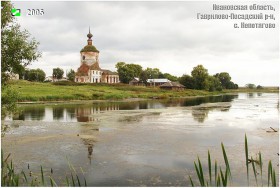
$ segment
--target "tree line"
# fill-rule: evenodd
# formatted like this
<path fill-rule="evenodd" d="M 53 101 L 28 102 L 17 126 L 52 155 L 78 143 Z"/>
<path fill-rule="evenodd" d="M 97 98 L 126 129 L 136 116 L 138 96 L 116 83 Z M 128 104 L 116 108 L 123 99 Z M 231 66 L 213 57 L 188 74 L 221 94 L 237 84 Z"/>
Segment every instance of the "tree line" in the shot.
<path fill-rule="evenodd" d="M 44 82 L 46 78 L 46 74 L 43 70 L 38 68 L 39 69 L 26 69 L 19 75 L 20 79 L 31 81 L 42 82 Z M 52 77 L 53 79 L 58 80 L 62 79 L 64 74 L 64 70 L 58 67 L 57 68 L 53 68 Z M 73 81 L 74 81 L 75 77 L 75 72 L 73 69 L 69 69 L 71 70 L 66 74 L 68 80 Z"/>
<path fill-rule="evenodd" d="M 118 62 L 115 67 L 117 68 L 117 73 L 118 71 L 120 81 L 123 83 L 127 83 L 127 84 L 136 77 L 139 78 L 140 82 L 146 84 L 147 80 L 147 79 L 151 79 L 164 78 L 168 79 L 171 81 L 178 81 L 178 77 L 172 75 L 168 73 L 163 73 L 157 68 L 149 68 L 143 69 L 141 65 L 135 64 L 128 64 L 124 62 Z"/>
<path fill-rule="evenodd" d="M 225 72 L 218 73 L 214 75 L 210 75 L 207 69 L 202 66 L 204 65 L 198 65 L 194 67 L 190 75 L 185 74 L 180 77 L 177 77 L 168 73 L 163 73 L 157 68 L 149 68 L 143 69 L 141 65 L 135 64 L 128 64 L 124 62 L 118 62 L 116 65 L 117 71 L 119 75 L 120 81 L 123 83 L 128 83 L 136 77 L 139 78 L 139 81 L 144 84 L 147 84 L 147 79 L 165 78 L 171 81 L 177 81 L 189 89 L 205 90 L 212 91 L 220 91 L 223 89 L 238 89 L 238 85 L 232 81 L 231 82 L 231 77 L 229 73 Z"/>

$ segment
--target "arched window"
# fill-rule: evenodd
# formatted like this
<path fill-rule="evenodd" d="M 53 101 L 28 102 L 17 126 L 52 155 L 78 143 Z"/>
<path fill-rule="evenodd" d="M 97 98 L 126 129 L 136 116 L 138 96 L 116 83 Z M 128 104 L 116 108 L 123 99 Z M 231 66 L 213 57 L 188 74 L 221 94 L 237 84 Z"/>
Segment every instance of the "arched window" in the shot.
<path fill-rule="evenodd" d="M 85 60 L 85 56 L 83 55 L 82 59 L 83 57 L 83 60 Z"/>

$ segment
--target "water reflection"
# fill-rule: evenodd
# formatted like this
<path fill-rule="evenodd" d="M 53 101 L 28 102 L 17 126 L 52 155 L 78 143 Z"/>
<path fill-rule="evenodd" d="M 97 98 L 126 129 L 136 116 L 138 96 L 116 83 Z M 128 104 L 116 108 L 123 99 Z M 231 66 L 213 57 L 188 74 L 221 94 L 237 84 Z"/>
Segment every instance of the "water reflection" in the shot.
<path fill-rule="evenodd" d="M 254 98 L 254 93 L 249 93 L 247 94 L 248 98 Z"/>
<path fill-rule="evenodd" d="M 103 102 L 88 104 L 82 104 L 76 105 L 72 104 L 50 105 L 29 105 L 22 107 L 22 111 L 18 114 L 14 114 L 11 120 L 37 120 L 50 122 L 54 121 L 65 122 L 89 122 L 98 121 L 95 115 L 101 113 L 105 111 L 126 110 L 152 109 L 156 109 L 169 107 L 190 106 L 195 106 L 207 103 L 227 102 L 231 102 L 235 98 L 237 98 L 237 95 L 224 95 L 220 96 L 210 96 L 204 97 L 184 98 L 161 100 L 135 101 L 137 102 Z M 202 123 L 207 116 L 208 113 L 206 109 L 205 112 L 194 111 L 192 115 Z M 8 116 L 5 120 L 9 120 Z"/>
<path fill-rule="evenodd" d="M 197 110 L 192 110 L 192 115 L 194 119 L 195 120 L 199 122 L 199 123 L 203 123 L 204 121 L 208 116 L 209 111 L 207 110 L 202 110 L 204 111 L 200 110 L 201 111 Z"/>
<path fill-rule="evenodd" d="M 207 102 L 206 105 L 199 106 L 195 107 L 193 107 L 192 111 L 192 115 L 194 119 L 195 120 L 199 122 L 199 123 L 203 123 L 208 116 L 209 112 L 213 110 L 216 110 L 221 112 L 225 112 L 229 111 L 230 107 L 232 106 L 227 103 L 225 104 L 221 104 L 217 103 L 217 105 L 207 105 Z"/>
<path fill-rule="evenodd" d="M 45 117 L 45 107 L 43 106 L 40 106 L 36 107 L 24 109 L 20 112 L 13 115 L 13 120 L 43 120 Z"/>
<path fill-rule="evenodd" d="M 64 116 L 64 108 L 62 107 L 59 107 L 51 109 L 53 110 L 53 119 L 56 120 L 62 120 Z"/>
<path fill-rule="evenodd" d="M 94 146 L 97 141 L 97 135 L 99 131 L 99 128 L 94 126 L 95 125 L 83 125 L 81 128 L 81 130 L 79 136 L 81 139 L 83 143 L 87 148 L 87 158 L 89 159 L 89 163 L 90 165 L 93 157 L 93 150 Z"/>

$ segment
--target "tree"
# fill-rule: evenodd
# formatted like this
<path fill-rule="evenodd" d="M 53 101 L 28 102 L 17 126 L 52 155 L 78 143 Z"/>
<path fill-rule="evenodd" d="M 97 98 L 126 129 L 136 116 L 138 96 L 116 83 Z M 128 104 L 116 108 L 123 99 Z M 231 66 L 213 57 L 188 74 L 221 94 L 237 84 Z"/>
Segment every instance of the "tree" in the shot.
<path fill-rule="evenodd" d="M 19 95 L 18 97 L 18 92 L 10 87 L 5 86 L 7 87 L 1 87 L 1 117 L 2 121 L 4 119 L 6 115 L 10 114 L 10 113 L 15 111 L 17 109 L 16 102 L 18 101 Z M 1 129 L 2 131 L 2 127 L 1 125 Z"/>
<path fill-rule="evenodd" d="M 36 60 L 41 56 L 41 52 L 38 51 L 38 47 L 39 43 L 33 38 L 32 38 L 27 30 L 21 30 L 20 25 L 15 23 L 14 19 L 11 15 L 12 4 L 8 1 L 1 1 L 1 6 L 3 7 L 1 15 L 1 72 L 3 76 L 2 79 L 2 85 L 6 83 L 8 75 L 7 73 L 14 73 L 19 74 L 24 70 L 27 65 L 31 64 L 31 62 Z"/>
<path fill-rule="evenodd" d="M 205 89 L 209 91 L 222 91 L 222 85 L 220 81 L 217 77 L 212 76 L 208 76 L 206 80 L 205 81 Z"/>
<path fill-rule="evenodd" d="M 20 74 L 24 70 L 27 65 L 31 64 L 31 62 L 36 60 L 41 57 L 41 53 L 37 49 L 39 44 L 34 38 L 30 39 L 30 35 L 27 30 L 22 31 L 20 28 L 20 25 L 15 23 L 14 18 L 11 14 L 12 4 L 8 1 L 1 1 L 1 7 L 3 7 L 1 13 L 1 119 L 8 113 L 15 111 L 16 107 L 16 103 L 18 99 L 18 93 L 10 87 L 7 83 L 9 77 L 9 73 L 16 73 Z M 2 125 L 1 128 L 2 131 Z"/>
<path fill-rule="evenodd" d="M 250 89 L 252 89 L 256 88 L 256 85 L 251 83 L 247 83 L 249 84 L 246 84 L 245 88 L 246 87 Z"/>
<path fill-rule="evenodd" d="M 222 73 L 218 73 L 214 76 L 219 79 L 221 83 L 223 88 L 225 89 L 229 89 L 230 85 L 231 78 L 229 74 L 230 73 L 224 72 L 220 72 Z"/>
<path fill-rule="evenodd" d="M 227 89 L 238 89 L 238 85 L 231 81 L 227 84 Z"/>
<path fill-rule="evenodd" d="M 194 79 L 192 76 L 188 75 L 183 75 L 183 76 L 179 78 L 179 82 L 183 85 L 188 89 L 194 89 L 194 84 L 195 86 Z"/>
<path fill-rule="evenodd" d="M 67 74 L 67 76 L 68 80 L 73 81 L 75 80 L 75 72 L 72 68 Z"/>
<path fill-rule="evenodd" d="M 147 84 L 147 79 L 149 79 L 149 76 L 147 72 L 146 71 L 142 71 L 140 74 L 139 79 L 139 81 L 145 84 L 146 86 Z"/>
<path fill-rule="evenodd" d="M 117 71 L 119 75 L 120 81 L 123 83 L 128 83 L 135 77 L 139 77 L 142 71 L 142 67 L 140 65 L 134 64 L 127 64 L 123 62 L 118 62 L 116 65 Z"/>
<path fill-rule="evenodd" d="M 259 89 L 263 89 L 263 86 L 259 85 L 255 88 Z"/>
<path fill-rule="evenodd" d="M 209 76 L 208 74 L 208 70 L 203 67 L 202 65 L 197 65 L 199 66 L 194 67 L 191 73 L 191 74 L 194 79 L 195 85 L 195 89 L 205 89 L 206 87 L 205 85 L 207 77 Z"/>
<path fill-rule="evenodd" d="M 64 73 L 63 69 L 59 68 L 54 68 L 53 70 L 53 74 L 52 74 L 54 79 L 62 79 Z"/>
<path fill-rule="evenodd" d="M 172 75 L 168 73 L 165 73 L 163 74 L 164 78 L 165 78 L 169 80 L 174 82 L 178 81 L 178 77 Z"/>
<path fill-rule="evenodd" d="M 150 79 L 154 79 L 159 78 L 160 74 L 161 76 L 162 74 L 158 68 L 148 68 L 144 70 Z"/>
<path fill-rule="evenodd" d="M 24 74 L 24 79 L 29 81 L 33 81 L 42 82 L 44 81 L 46 76 L 45 72 L 41 69 L 32 69 L 30 70 L 26 70 Z"/>

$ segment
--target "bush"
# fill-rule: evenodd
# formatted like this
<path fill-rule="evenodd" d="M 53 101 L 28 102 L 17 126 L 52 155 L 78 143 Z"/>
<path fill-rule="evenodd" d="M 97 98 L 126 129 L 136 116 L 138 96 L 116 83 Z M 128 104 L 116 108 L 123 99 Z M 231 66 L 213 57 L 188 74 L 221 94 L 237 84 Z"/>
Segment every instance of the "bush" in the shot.
<path fill-rule="evenodd" d="M 249 83 L 250 84 L 246 84 L 245 88 L 246 87 L 250 89 L 252 89 L 256 88 L 255 84 Z"/>
<path fill-rule="evenodd" d="M 59 81 L 51 83 L 54 85 L 65 86 L 77 86 L 86 85 L 82 83 L 78 83 L 69 81 Z"/>
<path fill-rule="evenodd" d="M 46 76 L 45 72 L 41 69 L 32 69 L 30 70 L 25 70 L 24 77 L 25 80 L 31 81 L 44 82 Z"/>
<path fill-rule="evenodd" d="M 3 88 L 2 86 L 1 103 L 1 118 L 5 117 L 8 114 L 16 110 L 16 103 L 19 97 L 18 92 L 17 92 L 9 87 L 8 86 L 4 86 Z"/>

